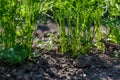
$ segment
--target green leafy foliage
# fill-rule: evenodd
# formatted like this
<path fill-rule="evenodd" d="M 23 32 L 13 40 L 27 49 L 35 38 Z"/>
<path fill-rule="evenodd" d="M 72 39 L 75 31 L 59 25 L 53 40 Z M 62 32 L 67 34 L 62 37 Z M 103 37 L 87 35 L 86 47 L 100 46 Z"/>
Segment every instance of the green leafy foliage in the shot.
<path fill-rule="evenodd" d="M 15 64 L 20 63 L 26 59 L 30 55 L 31 51 L 32 39 L 33 39 L 32 34 L 35 28 L 36 27 L 32 27 L 37 23 L 42 22 L 46 16 L 53 19 L 56 23 L 58 27 L 59 31 L 60 38 L 58 38 L 58 42 L 60 43 L 61 52 L 64 53 L 71 51 L 72 53 L 72 57 L 76 57 L 79 54 L 85 54 L 89 53 L 90 49 L 96 44 L 98 48 L 103 48 L 103 44 L 98 41 L 102 39 L 103 35 L 102 34 L 101 25 L 103 24 L 108 28 L 109 32 L 110 33 L 104 36 L 104 37 L 116 43 L 120 44 L 120 1 L 118 0 L 63 0 L 13 0 L 0 0 L 0 60 L 1 60 Z M 43 43 L 47 45 L 50 50 L 51 49 L 52 41 L 51 39 L 48 43 Z M 91 30 L 91 26 L 94 26 L 93 30 Z M 96 41 L 96 43 L 94 43 L 94 38 Z"/>
<path fill-rule="evenodd" d="M 8 49 L 2 50 L 0 53 L 0 60 L 4 60 L 4 62 L 8 62 L 14 64 L 23 62 L 29 55 L 30 51 L 29 53 L 29 47 L 26 46 L 28 45 L 24 45 L 19 44 L 15 45 L 15 46 Z"/>
<path fill-rule="evenodd" d="M 54 2 L 53 9 L 54 18 L 56 22 L 57 24 L 58 22 L 58 26 L 59 30 L 61 36 L 59 41 L 61 45 L 61 51 L 64 53 L 68 51 L 72 51 L 73 54 L 72 57 L 78 56 L 76 55 L 80 54 L 84 54 L 89 53 L 89 52 L 93 45 L 95 45 L 99 48 L 103 50 L 104 49 L 103 44 L 99 42 L 103 37 L 102 31 L 101 28 L 101 24 L 102 26 L 104 22 L 110 33 L 103 36 L 111 38 L 115 42 L 119 43 L 120 39 L 119 41 L 120 35 L 119 36 L 120 26 L 115 24 L 119 24 L 114 22 L 109 19 L 113 17 L 115 18 L 115 19 L 120 16 L 119 10 L 120 8 L 119 1 L 117 0 L 108 0 L 104 1 L 96 0 L 83 0 L 79 1 L 75 0 L 68 0 L 64 1 L 60 0 L 58 2 L 57 0 L 55 4 Z M 94 23 L 94 28 L 91 32 L 91 27 Z M 95 43 L 93 41 L 95 38 L 97 43 Z M 114 21 L 116 22 L 120 21 L 118 20 L 120 19 L 116 20 Z M 68 30 L 66 31 L 66 26 Z M 108 23 L 105 23 L 106 22 Z"/>
<path fill-rule="evenodd" d="M 38 11 L 36 10 L 34 10 L 36 2 L 35 4 L 34 0 L 11 0 L 13 1 L 9 0 L 3 0 L 5 1 L 0 1 L 0 13 L 1 11 L 0 20 L 1 18 L 0 23 L 1 24 L 0 27 L 1 27 L 0 30 L 1 37 L 0 40 L 1 49 L 0 50 L 1 60 L 9 62 L 14 63 L 14 64 L 19 63 L 25 60 L 29 55 L 31 51 L 32 39 L 32 33 L 34 29 L 33 26 L 35 22 L 34 17 L 35 19 L 34 13 Z M 18 45 L 19 44 L 21 45 Z"/>
<path fill-rule="evenodd" d="M 101 19 L 103 15 L 104 12 L 101 6 L 97 5 L 101 2 L 97 1 L 99 2 L 94 5 L 94 0 L 93 2 L 89 1 L 82 1 L 84 2 L 70 0 L 69 1 L 61 2 L 61 5 L 64 5 L 64 7 L 62 6 L 57 6 L 58 4 L 54 5 L 60 8 L 58 8 L 58 9 L 54 11 L 54 15 L 57 23 L 59 23 L 58 25 L 60 26 L 59 30 L 61 36 L 60 39 L 61 46 L 61 50 L 63 53 L 69 51 L 71 49 L 73 53 L 73 57 L 76 56 L 81 53 L 83 54 L 85 53 L 89 53 L 90 48 L 92 47 L 92 43 L 96 33 L 96 32 L 101 33 L 97 31 L 99 30 L 99 26 L 101 25 Z M 95 26 L 93 33 L 92 31 L 91 33 L 90 28 L 93 22 L 94 22 Z M 66 28 L 65 27 L 67 26 L 68 28 L 68 32 L 66 32 Z M 65 24 L 69 24 L 67 25 Z"/>

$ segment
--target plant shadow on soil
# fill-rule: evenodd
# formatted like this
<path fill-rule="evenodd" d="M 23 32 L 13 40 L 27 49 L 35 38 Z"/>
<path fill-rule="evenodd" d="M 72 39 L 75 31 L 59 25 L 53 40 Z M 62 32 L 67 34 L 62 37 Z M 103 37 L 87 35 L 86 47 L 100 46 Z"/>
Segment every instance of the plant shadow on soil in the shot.
<path fill-rule="evenodd" d="M 0 69 L 0 80 L 120 80 L 120 60 L 119 58 L 115 58 L 109 54 L 106 54 L 101 51 L 96 49 L 91 52 L 91 54 L 81 55 L 79 55 L 74 61 L 70 56 L 70 52 L 65 54 L 60 54 L 62 53 L 55 51 L 57 50 L 52 50 L 48 52 L 45 50 L 41 50 L 38 48 L 37 48 L 39 52 L 41 55 L 40 57 L 36 57 L 34 62 L 32 61 L 28 61 L 28 60 L 23 62 L 22 64 L 18 65 L 11 65 L 4 63 L 1 62 Z M 50 32 L 52 31 L 57 32 L 57 28 L 55 31 L 55 24 L 53 28 L 49 27 L 54 23 L 51 23 L 44 26 L 44 27 L 46 26 L 47 27 L 42 30 L 41 29 L 42 27 L 39 28 L 39 32 L 36 33 L 36 34 L 40 39 L 45 34 Z"/>

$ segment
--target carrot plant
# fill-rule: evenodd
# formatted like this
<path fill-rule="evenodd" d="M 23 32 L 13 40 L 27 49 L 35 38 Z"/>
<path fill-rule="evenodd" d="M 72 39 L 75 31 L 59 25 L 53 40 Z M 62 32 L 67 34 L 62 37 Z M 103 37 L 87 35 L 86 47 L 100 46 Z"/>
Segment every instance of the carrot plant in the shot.
<path fill-rule="evenodd" d="M 101 1 L 97 1 L 97 4 L 95 0 L 86 1 L 88 0 L 80 1 L 71 0 L 63 2 L 62 1 L 58 3 L 55 3 L 55 7 L 57 7 L 57 10 L 54 10 L 54 14 L 56 22 L 58 23 L 60 35 L 61 35 L 60 40 L 61 46 L 61 50 L 63 53 L 68 51 L 71 50 L 73 54 L 72 56 L 74 57 L 81 53 L 82 54 L 89 53 L 90 48 L 93 46 L 93 40 L 97 32 L 99 34 L 99 38 L 100 40 L 101 36 L 100 32 L 101 33 L 99 29 L 101 24 L 101 20 L 104 12 L 102 6 L 100 5 L 101 3 Z M 94 22 L 94 29 L 91 33 L 91 27 Z M 66 30 L 66 26 L 67 28 L 67 33 Z M 59 6 L 60 5 L 62 6 Z"/>
<path fill-rule="evenodd" d="M 116 18 L 110 17 L 110 19 L 107 23 L 106 25 L 109 26 L 109 34 L 107 38 L 107 40 L 109 40 L 115 43 L 116 43 L 120 44 L 120 22 L 118 18 Z"/>
<path fill-rule="evenodd" d="M 107 1 L 106 2 L 106 6 L 108 6 L 107 11 L 108 16 L 105 22 L 106 22 L 106 25 L 109 29 L 109 35 L 107 36 L 108 38 L 108 40 L 110 40 L 116 43 L 120 44 L 120 2 L 117 0 L 109 0 Z"/>
<path fill-rule="evenodd" d="M 34 29 L 33 27 L 35 18 L 35 14 L 39 13 L 38 10 L 39 12 L 39 7 L 41 3 L 37 2 L 36 2 L 33 0 L 3 0 L 5 1 L 0 1 L 0 14 L 1 12 L 0 19 L 1 19 L 0 22 L 0 46 L 1 44 L 0 53 L 0 60 L 5 61 L 12 63 L 20 63 L 26 59 L 30 54 L 31 53 L 32 33 Z M 40 4 L 39 5 L 39 6 L 36 5 Z"/>

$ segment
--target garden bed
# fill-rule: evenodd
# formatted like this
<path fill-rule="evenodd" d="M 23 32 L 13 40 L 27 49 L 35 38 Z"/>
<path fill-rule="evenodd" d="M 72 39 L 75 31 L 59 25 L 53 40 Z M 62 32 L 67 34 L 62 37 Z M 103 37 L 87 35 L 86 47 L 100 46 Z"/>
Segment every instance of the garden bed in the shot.
<path fill-rule="evenodd" d="M 35 49 L 32 51 L 36 51 L 36 52 L 41 55 L 33 59 L 35 61 L 31 61 L 27 60 L 22 63 L 18 65 L 13 65 L 6 63 L 0 63 L 0 79 L 3 80 L 120 80 L 120 59 L 118 58 L 116 58 L 112 55 L 108 53 L 104 53 L 104 52 L 95 48 L 88 54 L 82 55 L 78 55 L 76 59 L 71 58 L 71 52 L 69 52 L 65 54 L 60 53 L 58 50 L 49 50 L 51 51 L 43 50 L 35 45 L 37 44 L 37 42 L 32 44 L 35 46 L 33 48 Z M 56 33 L 57 33 L 57 29 L 54 23 L 49 23 L 51 24 L 44 25 L 44 30 L 43 30 L 42 26 L 39 26 L 38 32 L 36 34 L 39 40 L 41 37 L 46 36 L 44 35 L 52 31 L 53 31 Z M 49 37 L 46 37 L 46 39 L 47 41 Z M 50 27 L 50 26 L 54 26 L 55 27 Z M 46 29 L 45 27 L 46 25 Z M 111 46 L 113 46 L 112 44 Z"/>
<path fill-rule="evenodd" d="M 44 0 L 46 1 L 40 0 L 15 0 L 9 1 L 11 0 L 4 0 L 6 1 L 1 0 L 0 3 L 5 3 L 0 5 L 0 11 L 1 12 L 0 19 L 0 75 L 0 80 L 120 80 L 120 22 L 120 12 L 119 7 L 120 9 L 119 1 L 115 0 L 102 0 L 104 1 L 98 0 L 83 0 L 79 1 L 75 0 Z"/>

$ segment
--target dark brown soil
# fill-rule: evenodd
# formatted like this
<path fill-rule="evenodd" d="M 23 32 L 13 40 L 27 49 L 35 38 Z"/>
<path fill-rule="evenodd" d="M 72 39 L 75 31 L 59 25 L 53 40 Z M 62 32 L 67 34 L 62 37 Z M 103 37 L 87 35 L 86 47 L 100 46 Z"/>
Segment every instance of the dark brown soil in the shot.
<path fill-rule="evenodd" d="M 17 65 L 15 66 L 7 64 L 1 63 L 0 68 L 0 80 L 120 80 L 120 59 L 111 57 L 110 55 L 102 53 L 98 51 L 98 52 L 94 54 L 84 55 L 80 55 L 74 60 L 71 58 L 70 58 L 69 54 L 61 54 L 55 51 L 50 51 L 49 53 L 45 53 L 41 55 L 41 57 L 36 58 L 36 60 L 35 62 L 29 61 L 27 61 L 21 64 L 22 65 Z"/>
<path fill-rule="evenodd" d="M 96 49 L 91 51 L 91 53 L 89 54 L 84 55 L 80 55 L 75 59 L 73 60 L 70 56 L 71 52 L 64 54 L 62 54 L 56 50 L 52 50 L 48 52 L 44 50 L 39 50 L 39 48 L 35 49 L 38 50 L 38 54 L 41 54 L 41 56 L 37 57 L 34 60 L 36 61 L 28 61 L 28 60 L 19 65 L 12 65 L 0 62 L 0 80 L 120 80 L 120 58 L 116 58 L 112 55 L 111 54 L 113 53 L 104 53 L 101 51 Z M 39 27 L 39 29 L 38 33 L 35 34 L 40 38 L 45 34 L 48 33 L 44 31 L 52 32 L 51 31 L 52 29 L 48 27 L 49 28 L 43 28 L 47 30 L 40 30 L 41 27 Z M 55 32 L 57 32 L 53 27 L 53 32 L 57 33 Z M 35 45 L 32 47 L 36 48 Z M 113 45 L 112 47 L 114 47 Z M 108 50 L 107 48 L 106 50 Z"/>

